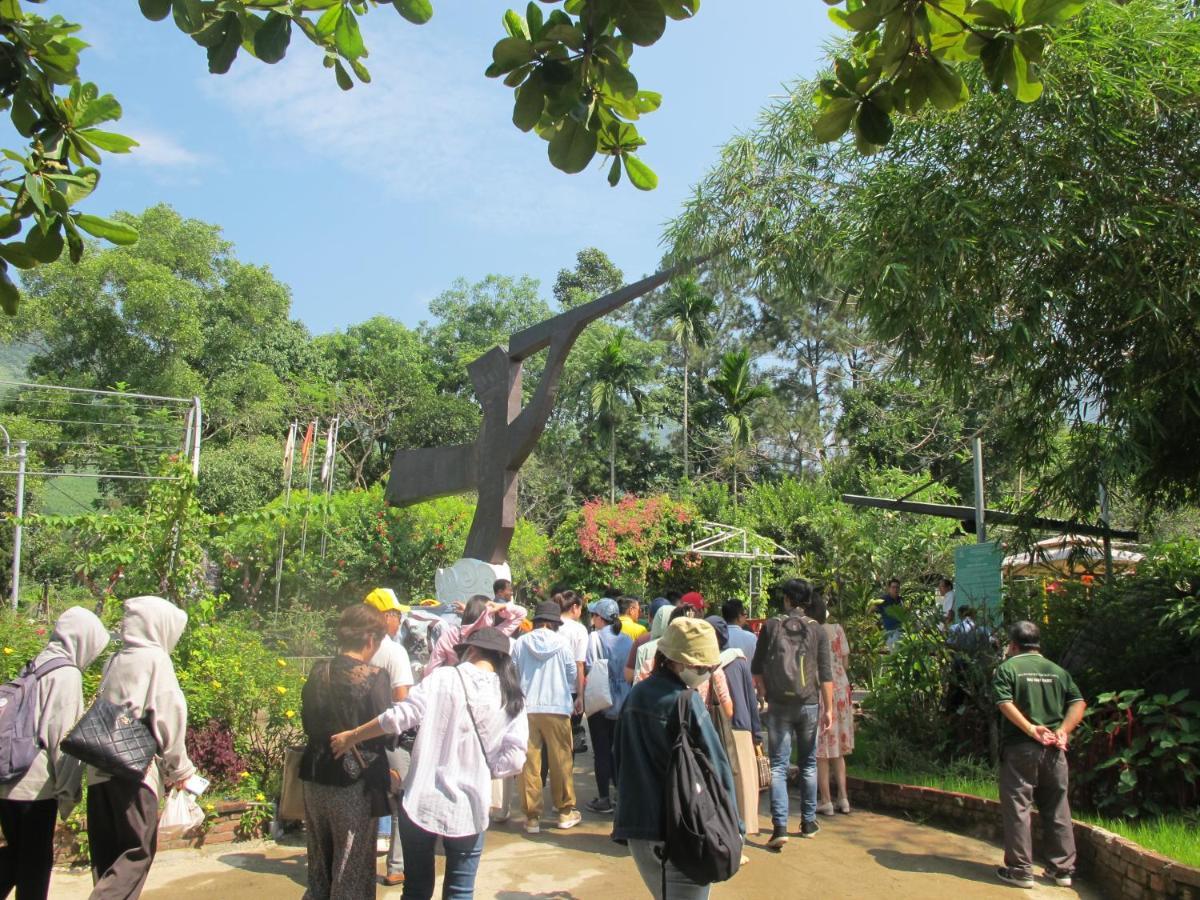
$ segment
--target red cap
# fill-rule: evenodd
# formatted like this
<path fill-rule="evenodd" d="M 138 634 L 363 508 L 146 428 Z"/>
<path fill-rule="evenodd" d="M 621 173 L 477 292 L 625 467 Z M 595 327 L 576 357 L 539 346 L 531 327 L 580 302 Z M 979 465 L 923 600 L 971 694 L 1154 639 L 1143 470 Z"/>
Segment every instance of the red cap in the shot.
<path fill-rule="evenodd" d="M 680 604 L 691 606 L 697 613 L 701 614 L 705 611 L 706 605 L 705 601 L 701 594 L 693 591 L 683 595 L 680 600 Z"/>

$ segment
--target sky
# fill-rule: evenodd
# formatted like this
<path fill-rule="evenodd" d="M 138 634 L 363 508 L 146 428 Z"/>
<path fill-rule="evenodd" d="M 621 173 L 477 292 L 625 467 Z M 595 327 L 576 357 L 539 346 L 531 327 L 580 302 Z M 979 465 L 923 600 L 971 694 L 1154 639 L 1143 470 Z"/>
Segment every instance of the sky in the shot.
<path fill-rule="evenodd" d="M 820 0 L 708 0 L 693 21 L 671 22 L 658 45 L 637 49 L 631 61 L 641 87 L 664 94 L 663 107 L 638 123 L 648 144 L 639 155 L 660 175 L 656 191 L 639 192 L 626 182 L 610 189 L 601 163 L 571 177 L 550 167 L 544 141 L 511 125 L 512 90 L 482 75 L 509 3 L 477 0 L 471 4 L 436 1 L 434 19 L 418 28 L 382 5 L 362 20 L 373 82 L 342 93 L 310 43 L 296 33 L 285 61 L 270 67 L 242 53 L 227 76 L 208 75 L 204 50 L 167 22 L 143 20 L 131 1 L 55 0 L 44 9 L 84 25 L 81 76 L 116 96 L 125 110 L 122 121 L 103 126 L 135 137 L 142 145 L 127 156 L 105 155 L 100 188 L 81 208 L 102 215 L 167 202 L 185 215 L 220 225 L 243 261 L 266 265 L 293 290 L 293 314 L 318 334 L 384 314 L 412 325 L 428 317 L 428 302 L 460 276 L 474 282 L 491 273 L 538 277 L 547 296 L 558 269 L 571 266 L 578 249 L 599 246 L 632 279 L 654 271 L 662 253 L 660 233 L 732 136 L 753 127 L 759 112 L 794 79 L 814 74 L 833 27 Z"/>

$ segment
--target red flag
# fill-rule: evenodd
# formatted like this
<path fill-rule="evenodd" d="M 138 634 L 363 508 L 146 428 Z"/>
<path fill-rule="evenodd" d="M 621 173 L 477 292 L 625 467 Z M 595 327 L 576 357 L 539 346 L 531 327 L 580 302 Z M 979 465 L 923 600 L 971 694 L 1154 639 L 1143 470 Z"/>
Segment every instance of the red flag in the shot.
<path fill-rule="evenodd" d="M 308 457 L 312 447 L 316 423 L 315 421 L 310 421 L 301 448 L 302 468 L 307 465 Z"/>

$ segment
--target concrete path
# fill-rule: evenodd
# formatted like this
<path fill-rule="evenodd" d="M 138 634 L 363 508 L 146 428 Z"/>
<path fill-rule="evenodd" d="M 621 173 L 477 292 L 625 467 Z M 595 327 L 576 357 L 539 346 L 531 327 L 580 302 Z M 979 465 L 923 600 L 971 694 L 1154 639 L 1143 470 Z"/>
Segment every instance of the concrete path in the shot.
<path fill-rule="evenodd" d="M 1095 898 L 1102 896 L 1085 885 L 1065 890 L 1043 881 L 1032 891 L 1023 892 L 996 881 L 994 873 L 1002 852 L 988 843 L 884 815 L 856 812 L 822 819 L 822 832 L 810 841 L 794 837 L 780 853 L 765 849 L 765 834 L 750 838 L 746 853 L 751 860 L 731 881 L 713 887 L 712 900 L 755 897 L 878 898 L 923 900 L 938 896 L 966 900 L 994 897 Z M 648 896 L 625 849 L 608 840 L 612 820 L 585 813 L 585 823 L 567 832 L 544 827 L 540 836 L 525 836 L 519 820 L 492 827 L 487 836 L 475 893 L 479 900 L 637 900 Z M 225 900 L 271 900 L 300 897 L 305 884 L 305 852 L 303 846 L 257 842 L 218 846 L 204 851 L 169 851 L 158 856 L 143 897 L 147 900 L 185 900 L 204 897 Z M 50 895 L 58 900 L 84 900 L 91 889 L 88 873 L 55 872 Z M 593 795 L 590 770 L 580 765 L 576 777 L 580 805 Z M 379 888 L 379 900 L 400 900 L 401 888 Z M 791 831 L 798 830 L 798 819 L 793 818 Z"/>

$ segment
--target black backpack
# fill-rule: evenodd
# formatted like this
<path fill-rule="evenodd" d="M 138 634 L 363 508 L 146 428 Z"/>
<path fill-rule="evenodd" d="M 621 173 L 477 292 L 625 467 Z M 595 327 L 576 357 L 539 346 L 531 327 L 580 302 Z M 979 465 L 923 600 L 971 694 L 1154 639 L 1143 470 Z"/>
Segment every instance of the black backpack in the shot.
<path fill-rule="evenodd" d="M 805 616 L 788 615 L 778 618 L 778 627 L 774 630 L 763 674 L 768 700 L 779 702 L 799 701 L 811 703 L 817 702 L 819 677 L 817 656 L 819 640 L 819 624 Z"/>
<path fill-rule="evenodd" d="M 743 842 L 736 805 L 720 779 L 714 762 L 702 747 L 695 746 L 691 739 L 692 717 L 691 698 L 695 691 L 687 689 L 679 694 L 675 724 L 677 729 L 668 763 L 664 796 L 664 896 L 666 896 L 665 861 L 668 860 L 697 885 L 728 880 L 739 870 Z"/>

